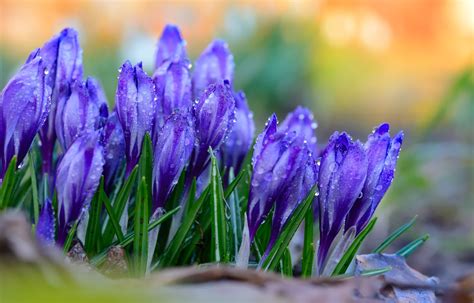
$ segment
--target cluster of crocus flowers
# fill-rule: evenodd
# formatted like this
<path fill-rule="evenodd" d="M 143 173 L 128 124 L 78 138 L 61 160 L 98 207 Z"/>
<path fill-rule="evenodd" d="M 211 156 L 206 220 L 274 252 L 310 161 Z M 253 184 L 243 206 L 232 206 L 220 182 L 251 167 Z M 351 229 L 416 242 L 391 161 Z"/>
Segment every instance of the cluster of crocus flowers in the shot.
<path fill-rule="evenodd" d="M 158 43 L 153 74 L 148 76 L 141 63 L 125 61 L 119 69 L 114 108 L 109 111 L 107 99 L 99 82 L 91 77 L 83 79 L 81 51 L 76 31 L 67 28 L 31 54 L 24 65 L 12 78 L 3 90 L 0 99 L 0 179 L 4 174 L 11 160 L 16 156 L 18 165 L 22 163 L 38 133 L 44 178 L 55 182 L 51 187 L 56 193 L 57 205 L 52 206 L 52 192 L 46 191 L 36 230 L 39 239 L 46 244 L 63 244 L 72 226 L 81 220 L 91 201 L 103 175 L 105 192 L 112 193 L 118 179 L 128 177 L 140 161 L 143 143 L 147 135 L 151 140 L 153 154 L 150 184 L 152 218 L 164 208 L 181 175 L 185 170 L 184 189 L 187 194 L 193 179 L 197 180 L 197 195 L 208 184 L 209 178 L 210 150 L 217 158 L 224 173 L 224 187 L 228 185 L 230 170 L 236 175 L 241 169 L 254 140 L 255 125 L 244 92 L 235 90 L 233 56 L 224 40 L 215 40 L 201 54 L 192 68 L 186 50 L 186 45 L 177 26 L 167 25 Z M 337 234 L 351 231 L 357 235 L 366 226 L 391 183 L 403 138 L 403 132 L 391 138 L 388 124 L 381 124 L 369 137 L 365 144 L 355 141 L 345 132 L 333 134 L 324 148 L 318 148 L 315 131 L 317 124 L 310 109 L 298 107 L 279 124 L 275 115 L 270 116 L 263 131 L 256 137 L 251 162 L 251 176 L 246 213 L 250 243 L 254 241 L 261 225 L 271 219 L 271 231 L 263 258 L 268 254 L 296 209 L 317 184 L 319 191 L 313 199 L 313 208 L 320 230 L 317 264 L 321 274 Z M 172 224 L 180 224 L 178 216 Z"/>

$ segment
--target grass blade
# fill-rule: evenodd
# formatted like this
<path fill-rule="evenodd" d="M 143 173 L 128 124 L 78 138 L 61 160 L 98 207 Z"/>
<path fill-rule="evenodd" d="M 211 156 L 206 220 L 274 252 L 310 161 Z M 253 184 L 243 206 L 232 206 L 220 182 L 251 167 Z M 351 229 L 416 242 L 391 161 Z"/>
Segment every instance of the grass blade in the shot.
<path fill-rule="evenodd" d="M 314 260 L 315 256 L 314 233 L 314 216 L 313 209 L 312 207 L 308 209 L 305 217 L 304 234 L 303 252 L 302 259 L 302 277 L 307 278 L 311 277 L 313 273 Z"/>
<path fill-rule="evenodd" d="M 68 233 L 66 240 L 64 244 L 63 250 L 66 255 L 68 253 L 73 241 L 77 229 L 78 223 L 80 221 L 76 221 L 72 226 Z"/>
<path fill-rule="evenodd" d="M 34 224 L 37 224 L 39 215 L 39 202 L 38 187 L 35 168 L 35 164 L 33 154 L 29 153 L 28 169 L 30 177 L 31 190 L 33 211 L 33 220 Z"/>
<path fill-rule="evenodd" d="M 148 188 L 145 175 L 143 176 L 139 185 L 137 194 L 137 198 L 135 202 L 134 227 L 134 231 L 135 235 L 133 243 L 134 263 L 135 274 L 138 276 L 143 276 L 146 272 L 148 248 L 148 235 L 149 213 L 149 203 Z"/>
<path fill-rule="evenodd" d="M 367 277 L 379 275 L 383 274 L 391 270 L 392 270 L 392 268 L 391 266 L 387 266 L 387 267 L 362 271 L 360 274 L 360 276 L 365 276 Z"/>
<path fill-rule="evenodd" d="M 224 195 L 225 199 L 228 199 L 230 196 L 234 191 L 237 186 L 246 174 L 247 173 L 246 169 L 242 168 L 235 178 L 231 178 L 232 181 L 230 183 L 225 190 Z M 232 177 L 233 175 L 233 169 L 232 171 Z"/>
<path fill-rule="evenodd" d="M 110 201 L 102 187 L 102 189 L 99 193 L 100 200 L 101 200 L 105 207 L 109 217 L 109 222 L 111 223 L 116 236 L 119 241 L 123 241 L 124 238 L 119 221 L 121 219 L 117 217 L 111 204 Z"/>
<path fill-rule="evenodd" d="M 396 254 L 406 258 L 407 257 L 412 254 L 415 250 L 426 242 L 429 238 L 429 234 L 426 234 L 421 237 L 411 242 L 407 245 L 398 251 Z"/>
<path fill-rule="evenodd" d="M 197 215 L 202 206 L 204 201 L 208 198 L 210 187 L 207 187 L 196 201 L 194 201 L 194 195 L 189 195 L 188 204 L 187 202 L 186 216 L 183 217 L 183 221 L 179 227 L 175 235 L 164 252 L 162 256 L 158 262 L 154 267 L 165 267 L 175 265 L 177 264 L 177 258 L 183 246 L 184 241 L 191 227 L 194 222 Z M 194 179 L 191 188 L 191 193 L 195 192 L 196 186 L 196 182 Z"/>
<path fill-rule="evenodd" d="M 279 237 L 276 241 L 273 247 L 270 251 L 267 257 L 260 266 L 264 271 L 275 270 L 276 267 L 289 244 L 308 211 L 311 207 L 313 202 L 317 186 L 315 185 L 307 196 L 297 207 L 283 228 L 281 233 Z"/>
<path fill-rule="evenodd" d="M 289 249 L 287 247 L 280 261 L 281 273 L 283 277 L 291 277 L 293 276 L 293 272 L 291 256 Z"/>
<path fill-rule="evenodd" d="M 238 193 L 239 192 L 235 191 L 230 194 L 229 198 L 230 222 L 232 237 L 232 241 L 234 250 L 234 259 L 239 254 L 240 243 L 242 239 L 242 234 L 243 228 L 239 198 Z M 229 178 L 231 182 L 235 180 L 234 175 L 232 167 L 229 172 Z"/>
<path fill-rule="evenodd" d="M 99 187 L 94 196 L 91 202 L 89 210 L 89 218 L 87 227 L 86 232 L 85 243 L 84 248 L 88 255 L 92 256 L 96 254 L 100 248 L 101 230 L 100 221 L 102 206 L 102 199 L 100 198 L 100 194 L 104 189 L 104 178 L 102 175 L 100 182 Z"/>
<path fill-rule="evenodd" d="M 117 220 L 117 222 L 120 222 L 120 219 L 124 211 L 128 201 L 131 193 L 136 183 L 138 172 L 138 165 L 132 171 L 129 176 L 125 183 L 118 193 L 113 205 L 112 206 L 114 210 L 114 216 Z M 111 223 L 110 217 L 112 217 L 109 212 L 109 220 L 106 225 L 103 235 L 103 241 L 104 245 L 107 245 L 113 241 L 114 237 L 117 233 L 112 222 Z"/>
<path fill-rule="evenodd" d="M 351 263 L 357 252 L 364 240 L 373 228 L 377 220 L 375 216 L 367 225 L 356 237 L 347 250 L 339 262 L 336 266 L 331 276 L 343 275 Z"/>
<path fill-rule="evenodd" d="M 373 250 L 373 253 L 381 253 L 387 248 L 397 239 L 403 234 L 411 228 L 414 224 L 418 216 L 414 216 L 410 221 L 405 224 L 401 226 L 386 238 L 378 247 Z"/>
<path fill-rule="evenodd" d="M 16 179 L 15 171 L 17 166 L 17 157 L 13 156 L 8 166 L 1 184 L 0 191 L 0 210 L 5 208 L 11 206 L 11 200 L 13 193 L 15 189 Z"/>
<path fill-rule="evenodd" d="M 211 178 L 210 183 L 211 187 L 211 191 L 210 195 L 211 199 L 212 220 L 211 225 L 212 238 L 211 247 L 211 261 L 220 262 L 228 262 L 229 260 L 227 237 L 227 221 L 225 215 L 225 204 L 221 178 L 216 158 L 211 148 L 209 152 L 211 156 Z"/>

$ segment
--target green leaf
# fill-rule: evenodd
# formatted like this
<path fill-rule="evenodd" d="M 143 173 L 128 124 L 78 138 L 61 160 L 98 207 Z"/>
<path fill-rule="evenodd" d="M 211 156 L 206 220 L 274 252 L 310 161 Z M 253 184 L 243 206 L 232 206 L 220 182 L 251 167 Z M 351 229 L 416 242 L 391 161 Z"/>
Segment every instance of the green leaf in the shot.
<path fill-rule="evenodd" d="M 315 254 L 314 235 L 314 216 L 313 209 L 314 208 L 310 207 L 307 212 L 305 217 L 304 234 L 303 252 L 302 261 L 302 277 L 305 278 L 311 277 L 313 272 Z"/>
<path fill-rule="evenodd" d="M 381 253 L 387 248 L 397 239 L 403 234 L 411 228 L 414 224 L 417 218 L 417 216 L 415 216 L 407 223 L 401 226 L 386 238 L 378 247 L 373 250 L 373 253 Z"/>
<path fill-rule="evenodd" d="M 293 270 L 292 266 L 291 255 L 289 250 L 287 246 L 280 262 L 281 269 L 281 273 L 283 277 L 292 277 L 293 275 Z"/>
<path fill-rule="evenodd" d="M 103 188 L 104 187 L 101 187 L 99 192 L 99 196 L 101 201 L 104 205 L 108 214 L 109 222 L 111 223 L 116 236 L 119 241 L 123 241 L 124 237 L 121 228 L 119 221 L 120 223 L 120 218 L 116 216 L 116 215 L 108 197 L 107 196 Z"/>
<path fill-rule="evenodd" d="M 218 262 L 228 262 L 229 258 L 227 238 L 227 222 L 225 212 L 225 204 L 221 178 L 216 158 L 211 148 L 209 152 L 211 156 L 211 178 L 210 182 L 211 190 L 211 212 L 212 216 L 211 227 L 212 236 L 211 249 L 211 261 Z"/>
<path fill-rule="evenodd" d="M 32 198 L 33 214 L 33 220 L 34 224 L 37 224 L 39 215 L 39 201 L 37 180 L 36 175 L 34 158 L 32 154 L 30 152 L 29 154 L 28 169 L 30 177 L 31 191 Z"/>
<path fill-rule="evenodd" d="M 92 256 L 96 254 L 100 248 L 101 230 L 100 221 L 102 206 L 102 199 L 100 198 L 100 194 L 104 189 L 104 178 L 102 175 L 100 182 L 99 187 L 95 194 L 91 202 L 89 210 L 89 218 L 87 227 L 86 231 L 85 242 L 84 248 L 88 255 Z"/>
<path fill-rule="evenodd" d="M 398 251 L 397 250 L 396 254 L 406 258 L 407 257 L 412 254 L 415 250 L 426 242 L 429 238 L 429 234 L 426 234 L 421 237 L 411 242 L 407 245 Z"/>
<path fill-rule="evenodd" d="M 136 182 L 137 177 L 138 173 L 138 166 L 136 166 L 131 172 L 128 178 L 123 186 L 118 193 L 113 205 L 112 206 L 114 210 L 114 214 L 112 217 L 110 210 L 108 210 L 109 216 L 109 220 L 106 225 L 103 236 L 103 241 L 104 245 L 107 245 L 113 241 L 114 235 L 119 235 L 117 230 L 111 218 L 114 217 L 116 223 L 120 222 L 120 219 L 124 211 L 132 191 Z"/>
<path fill-rule="evenodd" d="M 137 193 L 137 197 L 135 202 L 134 225 L 134 231 L 135 235 L 133 243 L 134 263 L 135 274 L 138 276 L 142 276 L 146 273 L 148 248 L 148 235 L 149 213 L 149 203 L 148 188 L 145 177 L 143 176 L 139 185 Z"/>
<path fill-rule="evenodd" d="M 392 268 L 391 266 L 390 266 L 386 266 L 388 267 L 379 268 L 377 269 L 365 270 L 360 273 L 360 276 L 367 276 L 365 277 L 380 275 L 385 273 L 393 269 Z"/>
<path fill-rule="evenodd" d="M 75 221 L 68 233 L 66 240 L 64 244 L 63 250 L 66 255 L 69 251 L 69 250 L 71 247 L 73 240 L 74 239 L 78 224 L 79 221 Z"/>
<path fill-rule="evenodd" d="M 170 266 L 177 265 L 177 258 L 183 246 L 184 241 L 189 232 L 190 229 L 194 222 L 196 217 L 204 202 L 208 197 L 210 191 L 210 187 L 207 187 L 196 201 L 194 201 L 194 195 L 196 188 L 196 182 L 197 181 L 193 180 L 186 208 L 186 216 L 183 217 L 183 220 L 178 229 L 175 235 L 164 252 L 162 256 L 154 267 L 161 267 L 161 268 Z"/>
<path fill-rule="evenodd" d="M 149 133 L 147 132 L 144 137 L 142 144 L 141 154 L 138 165 L 139 169 L 139 180 L 144 178 L 147 185 L 148 191 L 148 196 L 152 197 L 152 181 L 153 159 L 153 147 L 151 138 Z M 149 209 L 151 209 L 151 201 L 150 199 L 149 204 L 150 202 Z"/>
<path fill-rule="evenodd" d="M 230 221 L 232 240 L 234 251 L 234 259 L 238 254 L 242 237 L 243 226 L 242 221 L 240 205 L 239 200 L 239 196 L 237 191 L 235 191 L 230 193 L 229 199 Z M 231 184 L 235 180 L 233 171 L 232 167 L 229 172 L 229 180 L 231 180 Z"/>
<path fill-rule="evenodd" d="M 105 260 L 110 247 L 115 246 L 127 247 L 129 245 L 134 241 L 135 237 L 135 233 L 136 232 L 132 231 L 124 237 L 122 241 L 114 241 L 111 245 L 91 259 L 91 265 L 98 266 Z M 179 206 L 174 209 L 168 212 L 155 221 L 154 221 L 148 225 L 148 233 L 154 229 L 164 222 L 170 219 L 175 213 L 179 211 L 180 207 Z"/>
<path fill-rule="evenodd" d="M 266 259 L 263 260 L 260 267 L 265 271 L 275 270 L 276 267 L 289 244 L 308 211 L 311 208 L 317 188 L 316 184 L 311 190 L 307 196 L 296 208 L 287 222 L 284 226 L 281 233 L 279 237 L 270 251 Z"/>
<path fill-rule="evenodd" d="M 367 236 L 373 228 L 377 220 L 376 216 L 366 226 L 353 241 L 336 266 L 331 276 L 343 275 L 351 263 L 357 252 L 359 248 Z"/>
<path fill-rule="evenodd" d="M 230 196 L 234 191 L 237 186 L 246 174 L 247 173 L 246 169 L 242 168 L 238 175 L 234 178 L 230 178 L 231 182 L 227 187 L 225 190 L 224 195 L 225 199 L 228 199 Z M 234 173 L 232 168 L 232 170 L 230 172 Z"/>
<path fill-rule="evenodd" d="M 8 166 L 3 179 L 0 189 L 0 210 L 10 206 L 12 204 L 11 200 L 15 189 L 16 179 L 15 171 L 17 166 L 17 157 L 13 156 Z"/>

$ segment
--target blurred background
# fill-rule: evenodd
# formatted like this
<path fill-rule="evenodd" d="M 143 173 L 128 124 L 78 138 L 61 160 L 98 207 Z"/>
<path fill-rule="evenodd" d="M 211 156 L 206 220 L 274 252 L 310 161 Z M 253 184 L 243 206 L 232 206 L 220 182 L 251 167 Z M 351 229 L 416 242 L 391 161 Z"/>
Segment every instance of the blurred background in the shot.
<path fill-rule="evenodd" d="M 170 1 L 113 0 L 108 1 L 66 0 L 0 0 L 0 84 L 2 88 L 30 52 L 66 26 L 74 27 L 79 31 L 83 50 L 85 74 L 99 78 L 106 89 L 110 104 L 113 104 L 117 70 L 126 58 L 134 62 L 142 61 L 147 71 L 152 72 L 156 42 L 165 24 L 172 23 L 179 25 L 188 44 L 188 51 L 193 61 L 212 39 L 217 37 L 226 39 L 234 53 L 236 64 L 235 78 L 236 87 L 245 90 L 260 130 L 269 114 L 276 112 L 282 121 L 285 114 L 300 103 L 312 109 L 319 124 L 317 132 L 319 142 L 323 147 L 333 130 L 347 130 L 356 138 L 364 140 L 373 127 L 384 121 L 390 122 L 393 132 L 404 129 L 406 138 L 394 183 L 378 212 L 381 219 L 372 238 L 375 244 L 385 237 L 387 233 L 418 214 L 418 223 L 415 229 L 400 241 L 399 246 L 426 232 L 432 236 L 422 249 L 410 257 L 409 263 L 426 274 L 437 275 L 449 281 L 474 267 L 474 0 L 382 0 L 348 1 L 337 0 L 251 1 Z"/>

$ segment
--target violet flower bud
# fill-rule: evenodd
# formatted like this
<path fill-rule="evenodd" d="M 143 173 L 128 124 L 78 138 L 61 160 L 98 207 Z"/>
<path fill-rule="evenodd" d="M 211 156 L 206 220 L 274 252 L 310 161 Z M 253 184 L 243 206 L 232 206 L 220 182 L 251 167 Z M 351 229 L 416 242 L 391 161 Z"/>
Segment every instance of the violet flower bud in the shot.
<path fill-rule="evenodd" d="M 56 125 L 56 133 L 59 141 L 64 151 L 68 149 L 68 148 L 76 138 L 87 132 L 92 132 L 97 129 L 102 124 L 105 117 L 101 117 L 101 110 L 107 114 L 107 108 L 105 104 L 105 111 L 104 108 L 104 103 L 98 104 L 104 101 L 97 98 L 97 87 L 91 83 L 91 79 L 86 82 L 75 81 L 71 86 L 71 93 L 68 99 L 62 99 L 58 101 L 55 121 Z M 95 99 L 91 98 L 90 91 L 88 90 L 92 90 L 92 95 Z"/>
<path fill-rule="evenodd" d="M 103 169 L 104 161 L 103 148 L 99 141 L 99 132 L 86 133 L 75 140 L 65 153 L 58 166 L 56 173 L 56 180 L 55 185 L 57 193 L 58 205 L 58 244 L 64 244 L 67 234 L 74 222 L 80 219 L 84 211 L 86 211 L 93 196 L 99 184 Z"/>
<path fill-rule="evenodd" d="M 254 152 L 252 161 L 253 165 L 253 171 L 249 196 L 247 219 L 248 218 L 250 241 L 252 241 L 260 225 L 265 219 L 276 201 L 282 194 L 289 185 L 288 181 L 293 179 L 304 161 L 304 155 L 307 154 L 307 148 L 303 143 L 303 139 L 294 132 L 289 133 L 278 131 L 277 126 L 277 119 L 275 115 L 272 115 L 267 123 L 264 131 L 258 136 L 257 141 L 254 147 Z"/>
<path fill-rule="evenodd" d="M 54 245 L 55 241 L 55 221 L 54 210 L 51 201 L 48 199 L 46 199 L 43 205 L 40 213 L 38 219 L 36 226 L 36 237 L 40 244 L 46 246 L 50 246 Z"/>
<path fill-rule="evenodd" d="M 152 213 L 158 208 L 164 207 L 169 195 L 176 184 L 183 170 L 188 162 L 194 147 L 195 137 L 191 118 L 188 114 L 178 113 L 174 113 L 166 120 L 163 128 L 157 137 L 154 153 L 153 172 L 153 202 Z"/>
<path fill-rule="evenodd" d="M 318 253 L 318 268 L 321 273 L 332 243 L 339 232 L 344 222 L 344 219 L 357 198 L 360 194 L 367 174 L 367 157 L 362 145 L 359 141 L 353 142 L 349 135 L 345 133 L 335 132 L 331 137 L 327 146 L 321 155 L 318 183 L 319 189 L 319 194 L 318 199 L 320 210 L 319 216 L 320 234 L 320 243 Z"/>
<path fill-rule="evenodd" d="M 31 54 L 29 60 L 33 59 L 36 56 L 41 56 L 48 71 L 47 79 L 47 83 L 52 89 L 52 97 L 50 113 L 46 122 L 41 129 L 39 134 L 41 143 L 41 149 L 43 160 L 43 172 L 51 174 L 53 169 L 52 157 L 56 139 L 55 124 L 57 101 L 68 97 L 70 93 L 70 84 L 76 80 L 81 80 L 83 72 L 82 65 L 82 50 L 79 44 L 77 32 L 73 29 L 67 27 L 54 37 L 43 46 L 40 51 L 35 54 Z"/>
<path fill-rule="evenodd" d="M 254 138 L 255 126 L 253 119 L 253 114 L 249 109 L 245 95 L 241 90 L 240 92 L 234 94 L 236 113 L 236 121 L 227 139 L 221 149 L 221 157 L 225 166 L 228 168 L 233 167 L 235 172 L 240 171 L 242 163 L 250 148 Z"/>
<path fill-rule="evenodd" d="M 317 127 L 317 123 L 314 119 L 314 116 L 310 110 L 304 107 L 298 106 L 293 112 L 289 113 L 285 119 L 278 128 L 282 131 L 290 132 L 293 131 L 302 136 L 307 142 L 312 152 L 316 152 L 316 141 L 315 130 Z"/>
<path fill-rule="evenodd" d="M 185 60 L 174 62 L 167 62 L 161 65 L 161 67 L 157 69 L 153 77 L 156 86 L 157 100 L 157 104 L 155 126 L 155 134 L 157 134 L 163 126 L 166 119 L 175 111 L 185 112 L 189 112 L 192 106 L 191 93 L 191 81 L 189 67 L 189 62 Z"/>
<path fill-rule="evenodd" d="M 105 186 L 107 192 L 110 192 L 112 186 L 114 182 L 114 180 L 122 165 L 125 157 L 125 143 L 122 128 L 118 119 L 115 110 L 109 116 L 105 124 L 103 131 L 103 141 L 105 160 L 104 168 Z"/>
<path fill-rule="evenodd" d="M 20 70 L 11 78 L 2 91 L 0 97 L 0 179 L 3 178 L 5 172 L 13 156 L 16 155 L 18 165 L 22 162 L 28 151 L 35 136 L 45 121 L 49 112 L 51 100 L 51 88 L 47 85 L 46 76 L 48 73 L 43 60 L 38 56 L 24 64 Z"/>
<path fill-rule="evenodd" d="M 195 126 L 197 143 L 193 155 L 191 172 L 190 176 L 199 176 L 207 166 L 210 158 L 208 152 L 210 146 L 215 152 L 219 149 L 232 129 L 235 122 L 235 101 L 228 81 L 223 81 L 209 86 L 196 101 L 193 107 L 193 113 L 195 121 Z"/>
<path fill-rule="evenodd" d="M 317 181 L 318 177 L 318 167 L 311 151 L 310 151 L 308 146 L 306 146 L 302 151 L 302 156 L 299 163 L 295 164 L 296 172 L 292 179 L 287 179 L 283 192 L 276 198 L 275 205 L 275 209 L 272 221 L 272 226 L 270 240 L 266 252 L 267 254 L 272 249 L 273 245 L 280 235 L 283 228 L 286 223 L 300 203 L 306 198 Z"/>
<path fill-rule="evenodd" d="M 367 176 L 362 191 L 362 195 L 357 199 L 347 217 L 345 225 L 346 230 L 355 225 L 357 235 L 367 224 L 374 213 L 378 205 L 393 181 L 397 161 L 403 140 L 404 134 L 400 131 L 395 137 L 391 138 L 389 132 L 389 124 L 385 123 L 375 129 L 373 133 L 369 135 L 364 147 L 368 160 L 368 167 Z"/>
<path fill-rule="evenodd" d="M 95 129 L 99 129 L 103 127 L 107 121 L 108 115 L 109 115 L 108 110 L 108 104 L 106 96 L 104 91 L 99 81 L 92 77 L 88 77 L 86 81 L 86 85 L 88 92 L 89 97 L 89 101 L 93 104 L 98 108 L 99 115 L 95 125 Z"/>
<path fill-rule="evenodd" d="M 158 69 L 164 62 L 169 61 L 175 62 L 187 58 L 186 49 L 186 43 L 183 39 L 179 29 L 176 25 L 166 25 L 158 42 L 156 55 L 155 58 L 155 69 Z"/>
<path fill-rule="evenodd" d="M 137 163 L 141 153 L 142 142 L 146 133 L 152 133 L 157 98 L 153 81 L 142 69 L 141 63 L 133 67 L 129 61 L 126 61 L 119 70 L 118 83 L 116 94 L 116 111 L 124 133 L 125 143 L 125 151 L 127 162 L 126 174 L 128 175 Z"/>
<path fill-rule="evenodd" d="M 226 42 L 222 40 L 214 40 L 204 51 L 196 61 L 193 76 L 193 92 L 195 98 L 201 95 L 202 91 L 206 89 L 210 85 L 227 79 L 232 87 L 233 82 L 234 64 L 234 60 Z"/>

